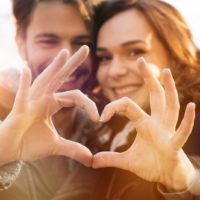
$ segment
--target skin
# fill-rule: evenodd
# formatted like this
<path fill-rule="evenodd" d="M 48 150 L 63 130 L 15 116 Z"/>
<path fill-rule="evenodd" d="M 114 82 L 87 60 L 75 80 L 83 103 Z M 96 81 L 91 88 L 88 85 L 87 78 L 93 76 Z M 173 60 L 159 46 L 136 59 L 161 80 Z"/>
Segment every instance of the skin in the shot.
<path fill-rule="evenodd" d="M 0 125 L 0 165 L 17 160 L 30 161 L 43 158 L 52 155 L 61 155 L 69 157 L 78 161 L 87 166 L 91 166 L 92 162 L 92 154 L 87 148 L 75 142 L 64 139 L 58 133 L 52 121 L 52 116 L 63 107 L 72 107 L 76 105 L 84 109 L 90 118 L 95 121 L 99 119 L 97 108 L 93 102 L 78 90 L 63 92 L 56 92 L 57 90 L 62 84 L 86 58 L 89 51 L 88 47 L 84 46 L 70 58 L 67 50 L 61 51 L 51 64 L 36 78 L 32 84 L 31 73 L 29 68 L 24 68 L 20 81 L 19 88 L 17 93 L 12 111 Z"/>
<path fill-rule="evenodd" d="M 90 40 L 88 33 L 81 15 L 75 6 L 68 4 L 64 4 L 56 1 L 54 2 L 42 2 L 37 5 L 32 14 L 29 25 L 28 25 L 25 38 L 21 38 L 18 34 L 18 45 L 22 56 L 28 65 L 31 69 L 33 74 L 33 78 L 37 77 L 46 67 L 53 59 L 62 48 L 66 48 L 72 54 L 83 44 L 87 44 Z M 80 89 L 87 78 L 90 71 L 90 59 L 88 58 L 82 65 L 79 69 L 83 71 L 76 74 L 67 79 L 66 81 L 58 91 L 64 91 L 74 89 Z M 81 76 L 77 75 L 81 73 Z"/>
<path fill-rule="evenodd" d="M 182 149 L 183 146 L 190 134 L 193 126 L 195 113 L 195 106 L 192 102 L 187 106 L 184 117 L 179 127 L 176 127 L 179 115 L 180 106 L 177 92 L 174 81 L 169 69 L 161 73 L 163 68 L 170 65 L 169 57 L 167 52 L 160 42 L 151 26 L 141 12 L 133 9 L 129 9 L 114 16 L 103 24 L 99 32 L 97 43 L 97 54 L 100 61 L 100 65 L 97 74 L 98 79 L 102 87 L 104 93 L 112 102 L 105 107 L 100 119 L 101 122 L 107 122 L 115 114 L 119 114 L 125 116 L 134 123 L 137 133 L 136 139 L 128 150 L 122 153 L 112 152 L 102 152 L 95 155 L 93 159 L 93 168 L 106 167 L 116 167 L 131 171 L 140 177 L 148 181 L 157 182 L 166 186 L 169 191 L 181 191 L 191 187 L 196 177 L 196 173 L 193 166 Z M 158 79 L 162 80 L 164 88 L 158 80 Z M 146 113 L 147 107 L 150 112 Z M 143 58 L 137 59 L 142 56 Z"/>
<path fill-rule="evenodd" d="M 72 125 L 74 113 L 72 107 L 78 105 L 83 109 L 91 116 L 93 120 L 97 121 L 96 115 L 98 115 L 97 110 L 92 108 L 96 106 L 78 90 L 73 89 L 80 89 L 90 73 L 90 57 L 88 57 L 88 48 L 84 50 L 84 56 L 80 57 L 75 56 L 77 61 L 73 61 L 70 69 L 65 68 L 70 65 L 65 63 L 70 56 L 83 44 L 90 42 L 90 39 L 82 17 L 76 7 L 69 4 L 65 4 L 57 1 L 51 2 L 39 2 L 31 14 L 30 21 L 25 32 L 25 38 L 17 33 L 16 38 L 17 44 L 22 57 L 27 63 L 31 70 L 34 82 L 30 87 L 30 72 L 25 71 L 25 75 L 22 75 L 22 82 L 19 86 L 26 90 L 20 92 L 16 95 L 21 97 L 20 102 L 13 104 L 20 104 L 20 109 L 22 109 L 24 114 L 19 113 L 18 106 L 14 106 L 14 108 L 5 120 L 5 124 L 2 129 L 1 133 L 7 133 L 0 136 L 3 143 L 2 147 L 7 145 L 6 141 L 12 141 L 10 138 L 16 137 L 16 130 L 20 130 L 19 138 L 13 141 L 11 152 L 5 154 L 5 148 L 2 148 L 0 154 L 2 159 L 1 164 L 15 160 L 33 160 L 45 157 L 49 155 L 64 155 L 77 160 L 88 166 L 91 165 L 92 156 L 89 150 L 79 144 L 64 140 L 60 135 L 64 136 L 67 133 L 72 132 Z M 64 48 L 67 49 L 61 56 L 61 61 L 56 64 L 56 69 L 51 64 L 50 69 L 53 69 L 54 74 L 49 69 L 45 70 L 48 65 L 52 62 L 59 51 Z M 8 95 L 11 102 L 14 100 L 14 93 Z M 50 94 L 45 86 L 52 87 Z M 27 96 L 26 102 L 21 98 Z M 59 76 L 55 75 L 59 70 Z M 57 131 L 59 127 L 59 135 Z M 37 151 L 34 147 L 37 146 Z"/>
<path fill-rule="evenodd" d="M 137 24 L 135 24 L 134 33 L 137 29 L 141 31 L 137 38 L 130 38 L 128 42 L 133 40 L 134 45 L 144 45 L 145 53 L 138 54 L 138 50 L 130 50 L 113 46 L 114 41 L 118 44 L 118 40 L 113 40 L 110 44 L 108 40 L 105 44 L 100 44 L 100 40 L 98 40 L 98 47 L 101 53 L 109 51 L 109 56 L 106 55 L 106 62 L 102 61 L 98 73 L 98 79 L 102 86 L 106 96 L 111 100 L 118 99 L 123 96 L 129 96 L 132 100 L 123 99 L 118 102 L 113 102 L 106 107 L 100 120 L 104 122 L 110 119 L 114 113 L 122 113 L 135 123 L 138 134 L 136 140 L 129 150 L 121 154 L 105 153 L 96 154 L 93 159 L 93 167 L 100 167 L 113 166 L 128 170 L 147 180 L 159 182 L 171 189 L 180 190 L 184 189 L 190 185 L 194 176 L 194 170 L 192 165 L 184 153 L 181 148 L 190 133 L 194 117 L 194 105 L 189 105 L 186 112 L 182 125 L 177 132 L 179 137 L 175 137 L 175 142 L 171 141 L 172 136 L 176 132 L 175 127 L 177 121 L 176 117 L 171 119 L 169 113 L 168 118 L 159 120 L 155 116 L 163 116 L 163 105 L 159 106 L 157 110 L 153 110 L 153 115 L 149 116 L 144 111 L 149 105 L 149 94 L 157 94 L 153 99 L 158 99 L 162 101 L 164 99 L 163 92 L 154 91 L 155 87 L 147 87 L 152 82 L 156 82 L 154 78 L 152 81 L 147 78 L 149 76 L 153 78 L 155 75 L 151 74 L 151 70 L 155 72 L 156 76 L 159 76 L 161 68 L 170 65 L 167 53 L 162 46 L 152 29 L 144 19 L 140 12 L 135 11 L 134 14 L 124 12 L 123 14 L 127 14 L 126 21 L 128 23 L 136 18 Z M 43 21 L 47 22 L 52 20 L 42 20 L 43 13 L 48 9 L 53 9 L 52 5 L 61 8 L 59 4 L 54 3 L 50 4 L 42 3 L 37 6 L 33 14 L 24 39 L 20 38 L 18 42 L 22 55 L 28 62 L 35 76 L 40 73 L 55 55 L 50 53 L 55 48 L 46 46 L 46 42 L 37 42 L 34 38 L 34 31 L 38 30 L 37 27 L 41 30 L 46 24 L 38 25 Z M 136 59 L 142 55 L 144 56 L 152 70 L 146 68 L 147 76 L 145 74 L 145 66 L 143 72 L 138 68 Z M 110 29 L 112 36 L 107 38 L 117 38 L 117 36 L 124 36 L 124 33 L 130 33 L 134 30 L 125 31 L 126 28 L 132 28 L 133 22 L 126 27 L 121 28 L 120 31 L 125 30 L 121 34 L 117 33 L 109 27 L 107 23 L 112 22 L 112 17 L 102 28 L 107 24 Z M 73 44 L 73 40 L 69 43 L 69 34 L 62 35 L 62 31 L 57 34 L 59 39 L 67 44 Z M 121 24 L 119 20 L 111 25 L 116 28 L 120 24 L 125 26 L 126 22 Z M 167 141 L 167 144 L 160 147 L 155 141 Z M 140 156 L 142 151 L 145 155 L 150 152 L 150 155 L 147 160 L 144 160 L 144 156 Z M 149 27 L 146 33 L 142 28 L 145 22 Z M 176 90 L 172 87 L 172 98 L 176 98 Z M 55 27 L 46 33 L 61 30 L 59 27 Z M 119 38 L 120 45 L 124 47 L 127 43 Z M 158 170 L 152 171 L 155 162 L 158 163 Z M 42 47 L 49 51 L 49 55 L 43 54 Z M 56 15 L 61 16 L 62 11 L 56 8 Z M 102 29 L 100 30 L 99 39 L 104 36 Z M 67 26 L 71 33 L 71 28 L 67 25 L 62 24 L 62 29 Z M 67 85 L 60 87 L 60 91 L 69 87 Z M 70 45 L 68 46 L 69 52 L 74 52 Z M 169 118 L 171 124 L 165 124 L 165 123 Z M 188 171 L 191 172 L 187 177 L 184 176 Z M 121 63 L 126 64 L 125 67 L 120 67 Z M 176 111 L 179 109 L 179 105 L 175 105 Z M 130 108 L 131 114 L 124 108 Z M 142 40 L 142 42 L 135 44 L 137 40 Z M 171 87 L 173 81 L 170 81 L 169 87 Z M 99 71 L 107 67 L 106 71 Z M 155 136 L 156 140 L 149 140 Z M 127 76 L 129 71 L 132 76 Z M 143 144 L 148 144 L 145 149 Z M 151 82 L 145 82 L 145 78 Z M 178 111 L 174 116 L 178 117 Z M 150 129 L 142 129 L 147 126 Z M 131 115 L 135 112 L 136 117 Z M 132 161 L 138 160 L 136 164 Z M 142 38 L 138 37 L 141 33 Z M 68 6 L 64 8 L 73 8 Z M 173 147 L 171 151 L 167 150 Z M 40 18 L 36 17 L 41 14 Z M 59 19 L 58 23 L 63 20 Z M 155 171 L 160 172 L 158 175 Z M 133 80 L 137 80 L 136 84 Z M 130 97 L 127 93 L 131 93 Z M 120 14 L 115 17 L 120 17 Z M 142 110 L 137 105 L 141 106 Z M 112 63 L 107 65 L 110 61 Z M 112 85 L 108 87 L 105 85 Z M 111 106 L 116 104 L 118 106 Z M 158 129 L 154 127 L 161 127 Z M 181 132 L 180 130 L 187 130 Z M 71 12 L 73 15 L 75 12 Z"/>
<path fill-rule="evenodd" d="M 152 69 L 157 77 L 160 75 L 160 69 L 170 65 L 168 54 L 157 37 L 154 31 L 143 15 L 136 10 L 129 10 L 115 16 L 103 24 L 98 35 L 97 46 L 97 50 L 96 52 L 100 62 L 97 75 L 98 80 L 106 96 L 111 100 L 117 99 L 124 96 L 127 96 L 136 102 L 140 106 L 146 109 L 149 105 L 149 96 L 147 87 L 145 85 L 143 78 L 140 74 L 138 69 L 136 59 L 143 56 L 147 62 L 152 65 Z"/>
<path fill-rule="evenodd" d="M 18 34 L 16 38 L 17 38 L 18 47 L 21 53 L 22 58 L 26 61 L 32 72 L 34 79 L 41 73 L 52 60 L 61 49 L 64 48 L 68 49 L 70 55 L 74 53 L 82 44 L 86 44 L 90 42 L 90 38 L 88 35 L 88 31 L 85 26 L 83 19 L 76 7 L 70 4 L 65 4 L 59 1 L 54 1 L 50 2 L 42 2 L 38 3 L 33 12 L 30 21 L 26 30 L 25 31 L 25 39 Z M 69 77 L 65 81 L 63 85 L 58 88 L 58 91 L 66 91 L 76 89 L 81 89 L 84 83 L 87 79 L 89 75 L 91 67 L 91 60 L 89 56 L 74 73 Z M 67 108 L 61 110 L 53 116 L 53 120 L 61 135 L 68 137 L 68 133 L 70 133 L 74 131 L 73 123 L 75 114 L 75 109 Z M 68 123 L 65 123 L 67 119 Z"/>

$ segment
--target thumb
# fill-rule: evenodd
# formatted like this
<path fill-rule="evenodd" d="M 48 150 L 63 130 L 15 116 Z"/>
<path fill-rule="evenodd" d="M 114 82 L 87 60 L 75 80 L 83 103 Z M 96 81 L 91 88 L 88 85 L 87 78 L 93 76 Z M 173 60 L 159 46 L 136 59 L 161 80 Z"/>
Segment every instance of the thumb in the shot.
<path fill-rule="evenodd" d="M 121 164 L 124 164 L 123 161 L 122 153 L 112 152 L 101 152 L 93 156 L 93 161 L 92 166 L 93 168 L 97 168 L 112 167 L 123 168 L 123 165 Z"/>
<path fill-rule="evenodd" d="M 88 148 L 84 146 L 79 143 L 73 141 L 67 140 L 61 137 L 60 137 L 58 141 L 56 143 L 55 148 L 54 155 L 60 155 L 68 157 L 77 161 L 88 167 L 90 167 L 92 164 L 92 154 Z"/>

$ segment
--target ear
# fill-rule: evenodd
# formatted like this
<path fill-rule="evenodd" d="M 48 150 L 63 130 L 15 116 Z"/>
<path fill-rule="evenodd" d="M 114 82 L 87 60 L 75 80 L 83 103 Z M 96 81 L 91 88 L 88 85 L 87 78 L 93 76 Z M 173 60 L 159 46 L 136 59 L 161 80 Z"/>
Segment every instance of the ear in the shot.
<path fill-rule="evenodd" d="M 26 40 L 24 36 L 23 36 L 19 33 L 17 33 L 15 37 L 16 42 L 17 44 L 18 50 L 20 55 L 23 60 L 26 60 L 26 49 L 25 44 L 26 46 L 26 41 L 24 40 Z"/>

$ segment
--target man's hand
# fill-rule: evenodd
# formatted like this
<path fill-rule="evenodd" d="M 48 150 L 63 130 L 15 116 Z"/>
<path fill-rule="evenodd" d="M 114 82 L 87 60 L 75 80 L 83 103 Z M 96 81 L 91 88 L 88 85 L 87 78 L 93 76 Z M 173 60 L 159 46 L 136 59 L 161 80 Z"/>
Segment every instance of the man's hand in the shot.
<path fill-rule="evenodd" d="M 82 46 L 75 54 L 70 57 L 67 50 L 62 50 L 54 60 L 35 80 L 31 86 L 31 73 L 28 68 L 24 68 L 20 81 L 19 88 L 17 93 L 12 111 L 10 113 L 0 126 L 0 163 L 1 165 L 11 161 L 20 160 L 29 161 L 43 158 L 44 157 L 52 155 L 62 155 L 67 156 L 80 162 L 87 166 L 91 166 L 92 162 L 92 154 L 87 148 L 78 143 L 64 139 L 57 132 L 52 122 L 52 115 L 62 108 L 65 107 L 70 107 L 77 106 L 84 109 L 93 121 L 98 121 L 99 117 L 96 105 L 87 97 L 79 91 L 77 90 L 60 93 L 55 93 L 58 89 L 80 64 L 84 61 L 88 54 L 89 50 L 87 46 Z"/>

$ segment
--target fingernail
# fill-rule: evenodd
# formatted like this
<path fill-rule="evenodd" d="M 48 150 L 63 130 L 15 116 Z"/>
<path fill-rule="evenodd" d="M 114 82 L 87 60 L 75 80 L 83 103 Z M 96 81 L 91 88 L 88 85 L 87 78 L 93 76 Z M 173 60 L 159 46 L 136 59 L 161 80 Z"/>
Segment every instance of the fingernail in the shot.
<path fill-rule="evenodd" d="M 78 51 L 82 51 L 83 50 L 87 52 L 88 54 L 89 50 L 89 47 L 86 45 L 84 45 L 80 47 Z"/>
<path fill-rule="evenodd" d="M 137 59 L 137 62 L 144 62 L 145 64 L 145 60 L 144 57 L 141 57 Z"/>
<path fill-rule="evenodd" d="M 65 48 L 61 50 L 60 51 L 57 56 L 58 57 L 59 57 L 64 54 L 68 55 L 69 54 L 69 50 Z"/>
<path fill-rule="evenodd" d="M 171 72 L 169 68 L 164 68 L 163 71 L 163 73 L 168 74 L 172 73 Z"/>

